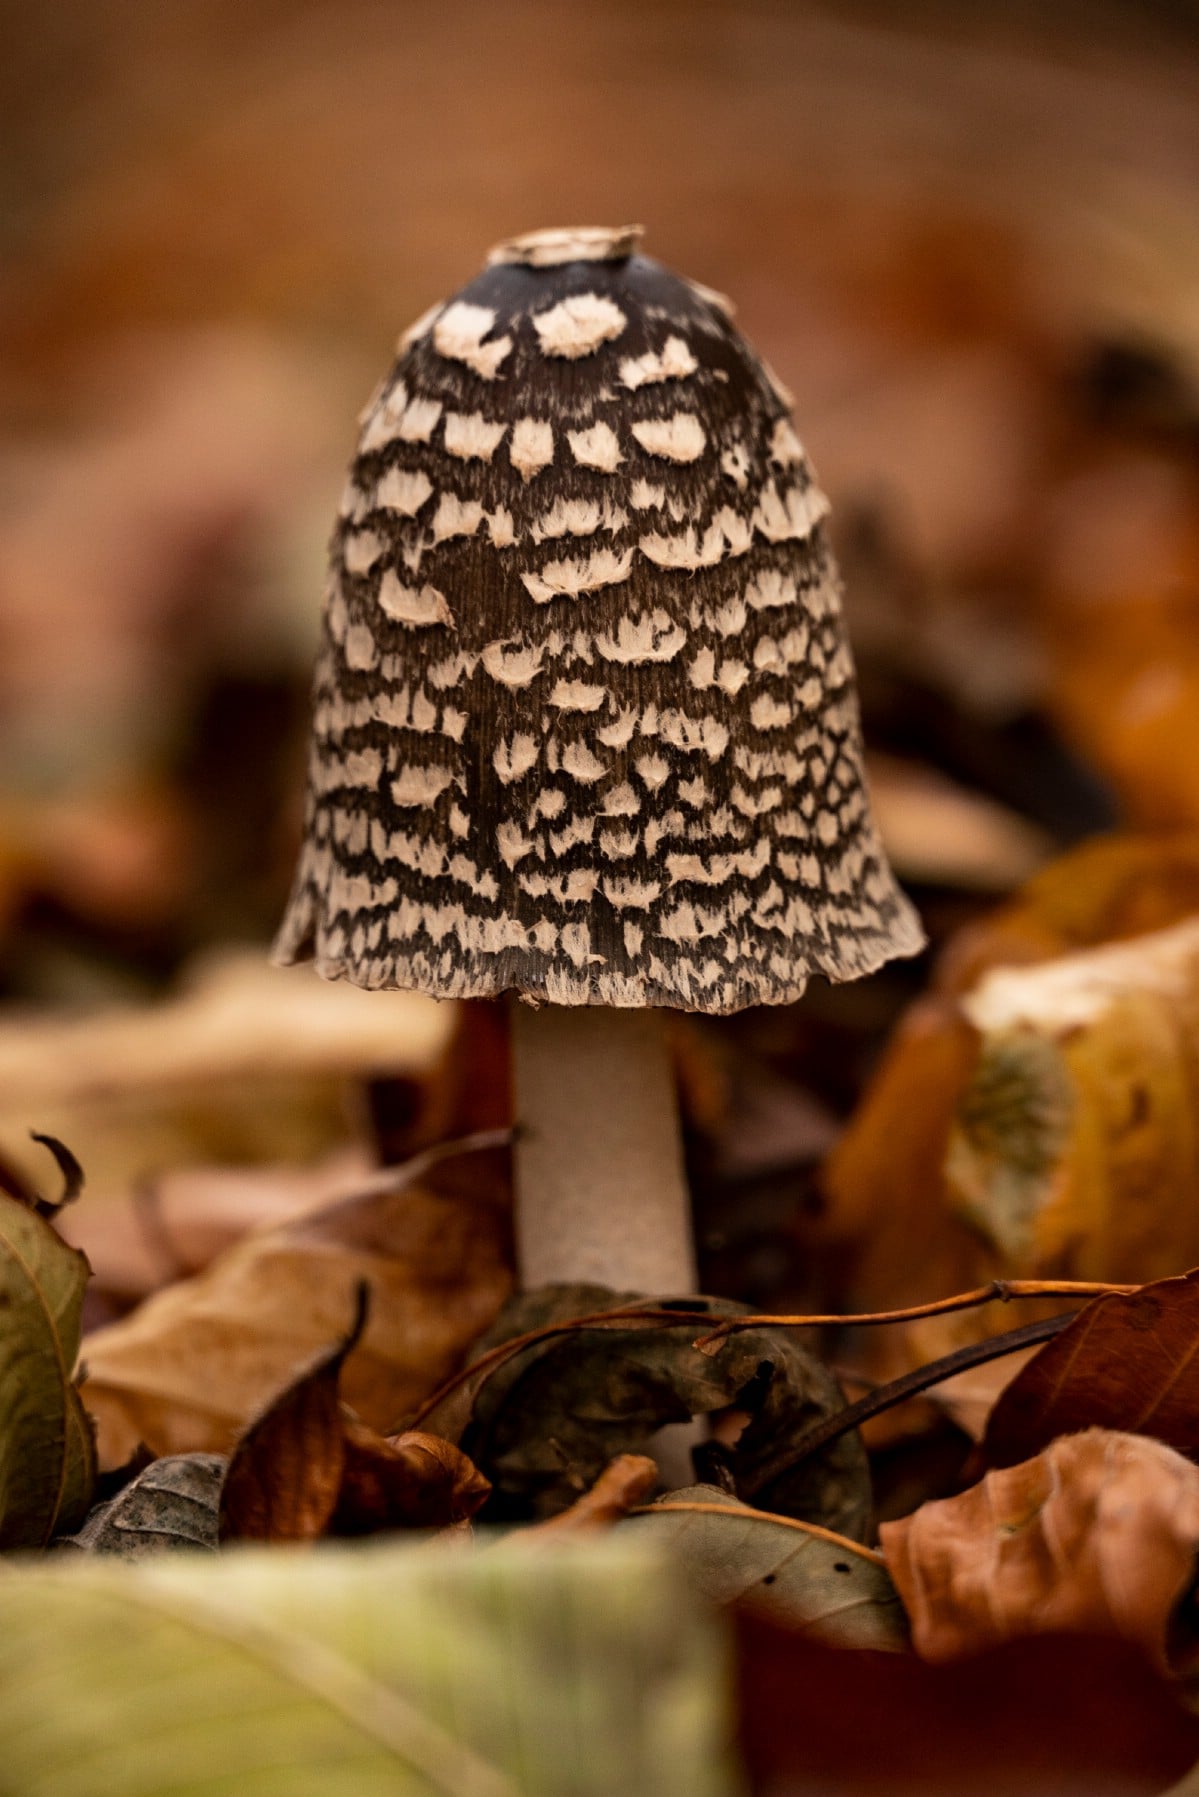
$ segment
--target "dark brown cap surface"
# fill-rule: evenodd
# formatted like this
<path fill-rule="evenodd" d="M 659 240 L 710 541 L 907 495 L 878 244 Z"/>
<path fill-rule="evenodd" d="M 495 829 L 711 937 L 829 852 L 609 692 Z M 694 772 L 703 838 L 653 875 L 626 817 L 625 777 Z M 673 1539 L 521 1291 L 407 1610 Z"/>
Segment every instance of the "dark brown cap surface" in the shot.
<path fill-rule="evenodd" d="M 849 979 L 922 945 L 918 921 L 894 883 L 868 813 L 851 661 L 841 623 L 838 578 L 822 525 L 827 510 L 788 419 L 788 400 L 730 323 L 727 303 L 632 252 L 636 231 L 541 232 L 501 247 L 483 274 L 414 327 L 366 415 L 334 540 L 323 649 L 317 671 L 306 842 L 276 958 L 315 958 L 320 973 L 372 987 L 409 987 L 448 997 L 519 991 L 562 1004 L 658 1005 L 717 1012 L 798 997 L 812 971 Z"/>

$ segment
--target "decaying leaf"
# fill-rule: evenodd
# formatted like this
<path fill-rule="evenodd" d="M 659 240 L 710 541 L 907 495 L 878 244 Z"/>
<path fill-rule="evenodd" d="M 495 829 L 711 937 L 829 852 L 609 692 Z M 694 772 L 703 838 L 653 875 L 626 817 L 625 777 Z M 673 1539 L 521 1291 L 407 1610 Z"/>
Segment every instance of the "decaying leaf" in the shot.
<path fill-rule="evenodd" d="M 1169 1631 L 1176 1606 L 1194 1581 L 1199 1535 L 1199 1469 L 1171 1449 L 1144 1437 L 1096 1429 L 1056 1440 L 1041 1456 L 996 1472 L 956 1497 L 926 1504 L 907 1519 L 883 1524 L 880 1533 L 886 1563 L 908 1611 L 915 1650 L 931 1661 L 946 1661 L 1025 1635 L 1076 1632 L 1119 1636 L 1135 1644 L 1163 1671 L 1170 1665 Z"/>
<path fill-rule="evenodd" d="M 659 1470 L 655 1461 L 646 1455 L 621 1454 L 613 1459 L 590 1488 L 569 1507 L 526 1531 L 524 1539 L 591 1533 L 608 1528 L 647 1501 L 658 1481 Z"/>
<path fill-rule="evenodd" d="M 1155 1282 L 1134 1293 L 1095 1298 L 1058 1336 L 1039 1350 L 1003 1391 L 987 1422 L 982 1450 L 991 1466 L 1008 1466 L 1044 1450 L 1056 1437 L 1093 1427 L 1147 1434 L 1193 1459 L 1199 1456 L 1199 1270 L 1182 1277 Z"/>
<path fill-rule="evenodd" d="M 979 1060 L 959 1103 L 945 1158 L 951 1200 L 992 1246 L 1002 1266 L 1029 1277 L 1044 1269 L 1083 1279 L 1147 1280 L 1171 1275 L 1199 1261 L 1199 1138 L 1193 1121 L 1199 1092 L 1199 915 L 1167 930 L 1023 970 L 992 971 L 962 1002 L 966 1017 L 980 1037 Z"/>
<path fill-rule="evenodd" d="M 726 1666 L 714 1624 L 661 1559 L 633 1541 L 607 1535 L 530 1554 L 499 1547 L 484 1553 L 374 1546 L 322 1547 L 307 1557 L 249 1549 L 213 1561 L 180 1554 L 130 1568 L 95 1560 L 21 1568 L 0 1580 L 0 1721 L 6 1787 L 32 1797 L 154 1797 L 179 1784 L 251 1797 L 302 1789 L 308 1797 L 563 1797 L 611 1797 L 614 1792 L 653 1792 L 655 1797 L 732 1797 Z"/>
<path fill-rule="evenodd" d="M 96 1476 L 93 1435 L 71 1376 L 80 1336 L 80 1317 L 89 1268 L 83 1256 L 67 1246 L 35 1208 L 0 1192 L 0 1549 L 40 1547 L 59 1531 L 71 1529 L 85 1516 Z"/>
<path fill-rule="evenodd" d="M 191 1454 L 167 1457 L 151 1463 L 114 1497 L 94 1508 L 76 1534 L 56 1540 L 55 1549 L 71 1548 L 138 1561 L 174 1549 L 218 1550 L 218 1503 L 227 1463 L 221 1455 Z"/>
<path fill-rule="evenodd" d="M 247 1237 L 200 1275 L 157 1294 L 126 1319 L 87 1338 L 85 1403 L 97 1421 L 101 1463 L 123 1464 L 140 1439 L 158 1454 L 194 1451 L 230 1452 L 241 1432 L 311 1359 L 343 1334 L 356 1287 L 365 1281 L 372 1293 L 371 1318 L 345 1367 L 341 1394 L 367 1424 L 383 1433 L 450 1372 L 467 1345 L 491 1321 L 511 1286 L 506 1158 L 485 1136 L 422 1155 L 357 1195 Z"/>
<path fill-rule="evenodd" d="M 361 1285 L 355 1295 L 355 1315 L 346 1335 L 302 1373 L 254 1419 L 237 1444 L 228 1466 L 220 1498 L 220 1538 L 267 1542 L 312 1541 L 324 1534 L 337 1503 L 345 1472 L 346 1448 L 339 1384 L 342 1367 L 363 1334 L 368 1312 L 367 1289 Z"/>
<path fill-rule="evenodd" d="M 642 1453 L 659 1428 L 734 1405 L 750 1416 L 730 1456 L 730 1467 L 740 1495 L 787 1515 L 802 1516 L 856 1536 L 866 1528 L 871 1500 L 864 1452 L 853 1434 L 791 1467 L 786 1445 L 843 1402 L 831 1374 L 792 1337 L 782 1331 L 755 1330 L 725 1337 L 711 1354 L 694 1347 L 704 1328 L 694 1312 L 715 1318 L 745 1313 L 745 1308 L 719 1299 L 688 1300 L 691 1320 L 666 1325 L 643 1323 L 613 1331 L 587 1328 L 533 1343 L 499 1364 L 474 1388 L 471 1418 L 460 1443 L 495 1485 L 501 1515 L 546 1516 L 570 1506 L 618 1453 Z M 594 1286 L 550 1286 L 511 1300 L 487 1340 L 497 1342 L 555 1323 L 634 1303 L 636 1298 Z M 440 1428 L 436 1411 L 423 1425 Z"/>
<path fill-rule="evenodd" d="M 1018 900 L 957 937 L 943 956 L 932 993 L 917 1002 L 894 1035 L 873 1084 L 827 1166 L 828 1235 L 852 1265 L 845 1308 L 866 1311 L 916 1303 L 998 1277 L 1151 1280 L 1175 1274 L 1199 1261 L 1199 1142 L 1192 1125 L 1199 1087 L 1199 839 L 1193 834 L 1163 839 L 1119 838 L 1066 855 L 1034 880 Z M 1005 1326 L 995 1311 L 861 1333 L 838 1350 L 844 1362 L 874 1381 L 886 1381 Z M 905 1426 L 896 1412 L 886 1427 Z"/>
<path fill-rule="evenodd" d="M 491 1484 L 460 1449 L 441 1438 L 416 1430 L 382 1438 L 348 1413 L 345 1417 L 345 1462 L 341 1487 L 331 1521 L 332 1532 L 341 1536 L 363 1535 L 396 1528 L 444 1529 L 468 1523 L 490 1496 Z"/>
<path fill-rule="evenodd" d="M 907 1625 L 902 1605 L 879 1554 L 832 1532 L 752 1508 L 715 1486 L 698 1485 L 672 1492 L 622 1526 L 622 1532 L 633 1530 L 674 1554 L 692 1587 L 718 1606 L 738 1601 L 827 1644 L 900 1653 L 907 1648 Z"/>

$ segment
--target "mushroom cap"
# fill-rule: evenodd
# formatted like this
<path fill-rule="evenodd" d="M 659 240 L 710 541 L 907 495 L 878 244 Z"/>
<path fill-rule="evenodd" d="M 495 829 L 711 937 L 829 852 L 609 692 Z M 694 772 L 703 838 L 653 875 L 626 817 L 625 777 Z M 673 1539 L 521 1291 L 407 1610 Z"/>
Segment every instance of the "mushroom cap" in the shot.
<path fill-rule="evenodd" d="M 316 676 L 305 843 L 275 959 L 315 959 L 320 974 L 373 988 L 410 987 L 446 998 L 516 992 L 564 1005 L 663 1006 L 720 1013 L 798 998 L 812 972 L 848 980 L 923 945 L 919 921 L 894 881 L 869 813 L 852 664 L 841 618 L 839 579 L 823 526 L 828 509 L 789 421 L 789 398 L 733 327 L 728 302 L 636 253 L 637 229 L 537 232 L 499 247 L 478 278 L 403 335 L 395 364 L 368 407 L 333 538 L 323 640 Z"/>

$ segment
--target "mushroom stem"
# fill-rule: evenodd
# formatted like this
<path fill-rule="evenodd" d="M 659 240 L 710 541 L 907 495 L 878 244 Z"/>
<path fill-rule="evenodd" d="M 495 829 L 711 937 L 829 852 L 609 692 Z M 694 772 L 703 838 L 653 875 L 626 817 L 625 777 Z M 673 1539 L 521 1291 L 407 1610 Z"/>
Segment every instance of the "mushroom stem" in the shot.
<path fill-rule="evenodd" d="M 554 1282 L 602 1284 L 616 1290 L 668 1296 L 694 1292 L 697 1277 L 674 1082 L 660 1016 L 654 1011 L 530 1005 L 511 1002 L 513 1071 L 518 1128 L 516 1146 L 516 1225 L 518 1272 L 525 1290 Z"/>

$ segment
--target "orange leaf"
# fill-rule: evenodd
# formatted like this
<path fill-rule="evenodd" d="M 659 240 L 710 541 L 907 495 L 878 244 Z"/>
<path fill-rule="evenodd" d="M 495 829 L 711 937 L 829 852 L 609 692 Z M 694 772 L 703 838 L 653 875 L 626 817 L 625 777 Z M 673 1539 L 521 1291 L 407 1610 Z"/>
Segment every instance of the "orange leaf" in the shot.
<path fill-rule="evenodd" d="M 886 1562 L 908 1612 L 916 1651 L 931 1662 L 951 1660 L 1022 1636 L 1069 1632 L 1118 1636 L 1138 1646 L 1163 1672 L 1168 1669 L 1167 1632 L 1174 1609 L 1193 1581 L 1199 1536 L 1199 1469 L 1170 1449 L 1146 1438 L 1096 1429 L 1058 1439 L 1042 1456 L 990 1475 L 958 1496 L 925 1505 L 909 1518 L 881 1525 L 880 1536 Z"/>

